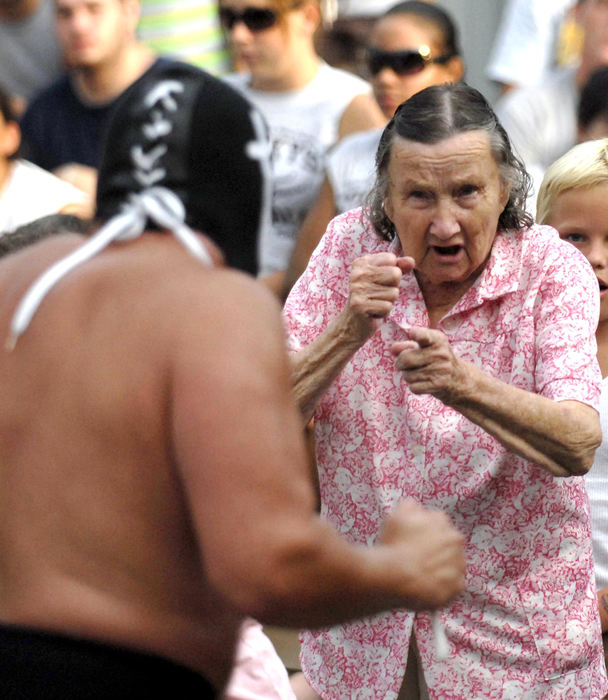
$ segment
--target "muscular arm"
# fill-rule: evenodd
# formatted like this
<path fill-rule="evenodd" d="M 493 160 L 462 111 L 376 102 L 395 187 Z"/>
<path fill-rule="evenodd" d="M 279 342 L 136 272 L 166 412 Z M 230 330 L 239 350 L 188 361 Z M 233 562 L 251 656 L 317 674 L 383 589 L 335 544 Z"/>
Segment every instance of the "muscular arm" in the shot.
<path fill-rule="evenodd" d="M 351 546 L 314 514 L 314 495 L 308 474 L 300 420 L 291 397 L 288 364 L 284 348 L 284 333 L 276 303 L 255 281 L 227 273 L 223 281 L 207 285 L 201 298 L 202 310 L 181 332 L 172 388 L 175 456 L 200 544 L 205 572 L 209 580 L 239 612 L 257 617 L 261 622 L 298 627 L 323 625 L 397 606 L 417 607 L 441 604 L 462 587 L 461 538 L 442 520 L 432 524 L 427 519 L 439 516 L 406 502 L 387 523 L 381 546 L 369 548 Z M 427 552 L 429 532 L 436 528 L 444 541 Z"/>
<path fill-rule="evenodd" d="M 397 358 L 396 367 L 401 370 L 413 393 L 434 395 L 447 405 L 451 406 L 489 433 L 510 450 L 537 464 L 556 476 L 583 475 L 591 466 L 594 454 L 601 441 L 599 417 L 594 409 L 577 401 L 556 401 L 507 384 L 491 376 L 476 366 L 457 357 L 452 351 L 444 334 L 437 330 L 425 328 L 412 328 L 409 332 L 411 340 L 395 344 L 392 349 Z"/>

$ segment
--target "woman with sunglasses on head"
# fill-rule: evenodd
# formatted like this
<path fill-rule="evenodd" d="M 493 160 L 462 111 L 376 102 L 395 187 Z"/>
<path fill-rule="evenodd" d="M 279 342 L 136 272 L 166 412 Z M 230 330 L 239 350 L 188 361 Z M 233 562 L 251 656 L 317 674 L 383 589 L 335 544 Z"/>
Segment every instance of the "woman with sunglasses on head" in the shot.
<path fill-rule="evenodd" d="M 366 58 L 367 68 L 376 99 L 387 121 L 391 118 L 399 104 L 426 87 L 443 83 L 460 81 L 464 72 L 455 23 L 445 10 L 428 2 L 409 0 L 393 6 L 375 24 L 370 35 Z M 317 199 L 301 227 L 287 270 L 283 292 L 284 297 L 306 267 L 308 260 L 333 216 L 362 204 L 374 181 L 374 158 L 383 128 L 377 128 L 347 137 L 336 146 L 328 156 L 325 178 Z"/>
<path fill-rule="evenodd" d="M 316 197 L 324 175 L 326 152 L 338 139 L 353 132 L 371 128 L 382 124 L 382 115 L 372 97 L 369 84 L 359 77 L 330 66 L 321 60 L 315 50 L 314 37 L 321 21 L 321 0 L 219 0 L 219 14 L 237 64 L 245 68 L 245 72 L 233 73 L 225 78 L 262 111 L 268 123 L 272 142 L 273 202 L 272 225 L 263 232 L 259 248 L 259 274 L 277 293 L 281 289 L 283 277 L 299 227 Z"/>

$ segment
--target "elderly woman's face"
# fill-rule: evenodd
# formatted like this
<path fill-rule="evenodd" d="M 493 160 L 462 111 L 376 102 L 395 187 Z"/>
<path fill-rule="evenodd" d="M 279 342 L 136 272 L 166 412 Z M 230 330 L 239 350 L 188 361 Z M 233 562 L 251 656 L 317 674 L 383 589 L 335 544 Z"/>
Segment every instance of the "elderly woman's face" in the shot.
<path fill-rule="evenodd" d="M 462 133 L 434 144 L 425 144 L 397 138 L 393 145 L 388 170 L 389 181 L 388 194 L 384 202 L 386 212 L 393 223 L 405 254 L 413 257 L 416 262 L 416 273 L 423 290 L 425 284 L 463 283 L 476 279 L 488 259 L 497 230 L 498 219 L 508 201 L 509 191 L 500 178 L 498 167 L 491 152 L 488 134 L 482 131 L 471 131 Z"/>

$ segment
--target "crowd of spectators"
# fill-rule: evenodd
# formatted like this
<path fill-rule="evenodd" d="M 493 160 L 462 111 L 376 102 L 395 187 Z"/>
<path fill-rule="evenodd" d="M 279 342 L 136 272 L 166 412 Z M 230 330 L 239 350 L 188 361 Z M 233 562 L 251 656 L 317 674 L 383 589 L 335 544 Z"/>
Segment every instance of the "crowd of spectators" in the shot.
<path fill-rule="evenodd" d="M 269 328 L 271 350 L 243 320 L 244 354 L 275 360 L 276 320 L 265 304 L 281 307 L 288 352 L 276 372 L 257 362 L 261 381 L 281 382 L 282 394 L 244 387 L 243 398 L 277 403 L 252 419 L 244 441 L 291 400 L 284 443 L 277 423 L 269 434 L 280 444 L 252 449 L 252 460 L 268 449 L 272 468 L 293 449 L 306 478 L 287 472 L 304 493 L 293 497 L 297 522 L 309 524 L 293 556 L 327 538 L 319 566 L 272 561 L 285 580 L 269 586 L 268 612 L 253 593 L 254 578 L 241 590 L 257 604 L 231 596 L 217 604 L 234 635 L 217 635 L 234 649 L 234 666 L 202 674 L 211 686 L 225 685 L 224 700 L 339 700 L 366 696 L 391 700 L 480 697 L 600 700 L 607 694 L 608 624 L 608 447 L 599 434 L 608 427 L 607 375 L 608 217 L 608 3 L 604 0 L 507 0 L 502 5 L 485 71 L 498 90 L 493 100 L 467 84 L 467 47 L 460 45 L 459 17 L 435 0 L 0 0 L 0 258 L 41 245 L 41 262 L 24 257 L 22 292 L 48 265 L 67 256 L 61 277 L 71 270 L 73 251 L 131 210 L 155 229 L 170 229 L 195 257 L 245 272 L 261 325 Z M 411 543 L 413 583 L 397 590 L 383 566 L 366 580 L 364 557 L 391 547 L 405 556 Z M 279 500 L 278 474 L 256 466 L 248 478 L 236 471 L 253 492 L 240 512 L 251 515 L 263 506 L 264 479 L 272 508 Z M 139 108 L 158 144 L 148 152 L 128 138 Z M 191 85 L 201 103 L 186 102 L 174 125 L 162 110 L 173 110 L 175 84 Z M 145 245 L 131 260 L 157 271 L 155 255 L 174 256 L 173 247 Z M 219 312 L 241 318 L 232 292 L 224 305 L 212 282 L 207 289 Z M 290 614 L 296 570 L 307 598 L 298 613 Z M 329 601 L 348 590 L 347 571 L 353 571 L 352 610 Z M 3 263 L 15 306 L 19 263 Z M 209 236 L 210 259 L 189 236 L 191 227 Z M 288 517 L 276 506 L 282 518 L 261 518 L 253 536 Z M 239 554 L 233 559 L 253 576 L 261 571 Z M 236 135 L 246 121 L 250 140 L 244 149 Z M 314 591 L 314 577 L 339 572 Z M 464 551 L 467 566 L 463 589 L 458 561 Z M 137 164 L 135 180 L 126 180 L 126 162 Z M 240 459 L 248 452 L 246 443 L 231 448 Z M 163 654 L 160 645 L 143 645 L 143 651 Z M 6 439 L 8 423 L 0 418 L 0 439 Z M 226 333 L 240 343 L 236 327 L 227 325 Z M 225 585 L 235 573 L 222 571 L 218 579 Z M 225 115 L 234 98 L 235 121 Z M 106 640 L 94 624 L 92 639 Z M 427 570 L 428 589 L 418 585 Z"/>

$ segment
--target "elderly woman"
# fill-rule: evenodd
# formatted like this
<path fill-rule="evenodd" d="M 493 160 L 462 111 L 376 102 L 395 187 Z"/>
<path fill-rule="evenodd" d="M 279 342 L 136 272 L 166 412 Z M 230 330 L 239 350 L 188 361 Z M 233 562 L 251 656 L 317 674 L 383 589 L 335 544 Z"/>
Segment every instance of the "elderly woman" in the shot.
<path fill-rule="evenodd" d="M 306 421 L 314 412 L 322 512 L 350 540 L 369 546 L 378 539 L 381 519 L 405 496 L 448 513 L 467 541 L 467 592 L 439 613 L 451 650 L 441 660 L 432 642 L 430 614 L 401 610 L 339 627 L 303 634 L 302 664 L 309 681 L 324 698 L 371 697 L 393 700 L 419 678 L 432 697 L 468 700 L 475 698 L 597 699 L 607 693 L 583 475 L 590 467 L 601 436 L 597 411 L 600 383 L 594 336 L 598 312 L 597 281 L 584 257 L 549 227 L 532 226 L 523 208 L 529 180 L 505 133 L 482 94 L 462 83 L 427 88 L 403 103 L 385 129 L 377 153 L 377 178 L 369 209 L 350 211 L 334 219 L 284 308 L 294 360 L 295 391 Z"/>

